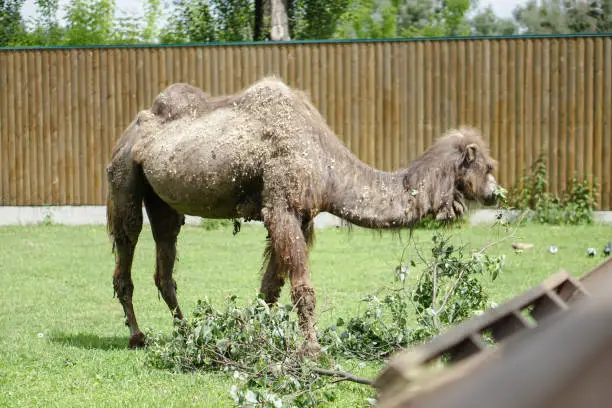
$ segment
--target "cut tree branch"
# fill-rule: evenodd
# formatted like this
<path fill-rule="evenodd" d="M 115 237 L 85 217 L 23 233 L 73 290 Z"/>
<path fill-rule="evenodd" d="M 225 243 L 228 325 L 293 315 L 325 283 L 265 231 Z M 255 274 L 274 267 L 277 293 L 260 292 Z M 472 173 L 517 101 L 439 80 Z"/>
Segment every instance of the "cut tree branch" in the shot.
<path fill-rule="evenodd" d="M 368 385 L 372 386 L 375 380 L 359 377 L 352 374 L 340 371 L 320 369 L 317 368 L 312 371 L 318 374 L 328 376 L 337 377 L 339 381 L 351 381 L 356 383 Z"/>

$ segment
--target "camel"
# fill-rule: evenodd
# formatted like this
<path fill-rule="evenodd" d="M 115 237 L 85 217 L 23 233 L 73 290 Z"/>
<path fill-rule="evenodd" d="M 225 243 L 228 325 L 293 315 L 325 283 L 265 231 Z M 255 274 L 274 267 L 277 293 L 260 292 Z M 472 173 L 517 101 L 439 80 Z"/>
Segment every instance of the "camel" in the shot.
<path fill-rule="evenodd" d="M 448 221 L 463 214 L 468 201 L 476 201 L 488 206 L 495 205 L 498 185 L 493 175 L 497 162 L 490 155 L 486 144 L 478 129 L 465 126 L 449 130 L 408 167 L 390 172 L 378 170 L 362 162 L 342 143 L 304 92 L 289 86 L 276 77 L 264 77 L 236 94 L 211 97 L 202 90 L 185 83 L 173 83 L 156 97 L 150 109 L 141 111 L 116 142 L 108 167 L 107 225 L 116 261 L 113 280 L 114 291 L 123 307 L 130 333 L 128 348 L 145 347 L 145 337 L 139 328 L 132 302 L 133 287 L 131 270 L 134 252 L 143 222 L 143 203 L 149 219 L 156 247 L 155 284 L 175 319 L 184 319 L 176 295 L 176 283 L 173 277 L 177 237 L 187 215 L 209 218 L 263 221 L 267 232 L 260 291 L 271 306 L 277 301 L 287 278 L 290 282 L 290 293 L 305 340 L 303 353 L 316 355 L 320 350 L 315 328 L 315 293 L 309 277 L 308 254 L 314 239 L 313 218 L 321 212 L 332 213 L 351 224 L 373 229 L 392 229 L 409 228 L 426 216 Z"/>

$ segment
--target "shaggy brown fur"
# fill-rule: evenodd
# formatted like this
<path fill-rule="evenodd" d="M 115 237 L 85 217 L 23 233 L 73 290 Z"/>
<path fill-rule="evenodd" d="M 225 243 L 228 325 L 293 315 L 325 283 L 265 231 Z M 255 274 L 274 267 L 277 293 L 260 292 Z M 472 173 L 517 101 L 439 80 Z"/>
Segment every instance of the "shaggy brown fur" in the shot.
<path fill-rule="evenodd" d="M 306 95 L 274 78 L 265 78 L 236 94 L 214 98 L 187 84 L 174 84 L 158 95 L 150 110 L 142 111 L 117 142 L 107 169 L 109 186 L 107 209 L 108 227 L 116 252 L 114 288 L 124 309 L 131 334 L 130 347 L 144 345 L 144 337 L 138 326 L 132 304 L 131 268 L 134 250 L 142 225 L 142 202 L 151 221 L 156 247 L 155 283 L 174 316 L 182 318 L 176 295 L 176 283 L 172 277 L 177 238 L 186 214 L 210 218 L 241 218 L 264 221 L 268 231 L 261 290 L 268 302 L 276 302 L 286 279 L 290 279 L 292 300 L 296 306 L 302 329 L 307 340 L 307 352 L 318 351 L 315 327 L 315 294 L 309 279 L 308 252 L 313 240 L 313 219 L 320 212 L 327 211 L 357 225 L 376 229 L 409 227 L 429 213 L 440 219 L 449 219 L 464 213 L 466 200 L 476 200 L 493 205 L 496 182 L 492 175 L 495 164 L 477 131 L 469 128 L 450 130 L 408 168 L 390 172 L 379 171 L 364 164 L 342 144 Z"/>

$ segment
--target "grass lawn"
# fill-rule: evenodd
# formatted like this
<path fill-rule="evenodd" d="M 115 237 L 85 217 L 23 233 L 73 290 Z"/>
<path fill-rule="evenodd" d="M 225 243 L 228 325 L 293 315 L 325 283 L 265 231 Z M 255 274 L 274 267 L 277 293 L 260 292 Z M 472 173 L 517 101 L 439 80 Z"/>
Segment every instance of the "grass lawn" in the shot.
<path fill-rule="evenodd" d="M 50 226 L 0 228 L 0 371 L 0 406 L 20 407 L 125 406 L 181 406 L 234 406 L 228 392 L 233 379 L 222 373 L 178 374 L 152 369 L 143 365 L 144 351 L 127 351 L 128 333 L 119 301 L 113 298 L 112 277 L 114 261 L 104 227 Z M 356 228 L 351 233 L 336 229 L 320 230 L 311 256 L 312 278 L 318 298 L 319 330 L 335 321 L 337 317 L 354 315 L 364 307 L 361 298 L 392 282 L 393 270 L 399 261 L 409 235 L 378 234 Z M 215 231 L 186 226 L 179 238 L 179 260 L 175 274 L 180 304 L 185 314 L 190 314 L 198 298 L 208 297 L 221 307 L 227 294 L 236 294 L 243 298 L 254 296 L 259 288 L 259 271 L 265 234 L 260 226 L 244 226 L 238 235 L 232 237 L 231 228 Z M 578 277 L 602 261 L 601 250 L 612 235 L 610 226 L 595 225 L 580 227 L 525 226 L 519 229 L 515 237 L 489 249 L 491 254 L 507 254 L 506 269 L 497 281 L 484 283 L 493 301 L 500 302 L 538 283 L 547 276 L 564 267 Z M 171 316 L 153 283 L 154 247 L 149 228 L 145 225 L 137 250 L 133 273 L 135 310 L 141 327 L 170 332 Z M 478 248 L 498 238 L 498 228 L 473 227 L 454 231 L 456 241 Z M 338 384 L 340 398 L 334 406 L 360 406 L 373 393 L 366 386 Z M 534 248 L 517 255 L 511 248 L 510 242 L 520 241 L 536 244 Z M 416 231 L 414 238 L 423 245 L 430 245 L 431 231 Z M 588 246 L 598 248 L 598 255 L 592 259 L 585 255 Z M 376 376 L 376 367 L 367 367 L 357 374 Z M 550 244 L 558 245 L 559 252 L 553 256 L 547 249 Z M 290 302 L 286 286 L 280 299 L 284 303 Z"/>

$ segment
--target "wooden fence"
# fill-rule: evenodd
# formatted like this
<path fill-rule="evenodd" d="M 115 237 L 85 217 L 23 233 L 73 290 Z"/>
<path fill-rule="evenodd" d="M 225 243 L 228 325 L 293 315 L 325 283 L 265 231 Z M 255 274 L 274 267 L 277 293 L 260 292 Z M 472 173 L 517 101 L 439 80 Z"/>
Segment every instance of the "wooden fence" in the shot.
<path fill-rule="evenodd" d="M 362 160 L 386 171 L 404 166 L 421 153 L 444 129 L 464 123 L 480 127 L 489 139 L 492 153 L 499 161 L 498 179 L 507 187 L 519 179 L 525 166 L 533 162 L 539 152 L 547 153 L 552 191 L 560 192 L 574 172 L 596 176 L 601 184 L 601 209 L 612 209 L 612 36 L 581 36 L 577 37 L 528 37 L 471 39 L 214 45 L 204 46 L 62 48 L 48 49 L 0 49 L 0 205 L 103 205 L 106 190 L 105 167 L 115 140 L 140 110 L 149 107 L 154 97 L 167 85 L 180 81 L 191 83 L 214 95 L 237 91 L 265 75 L 278 74 L 291 85 L 307 90 L 336 133 Z"/>

